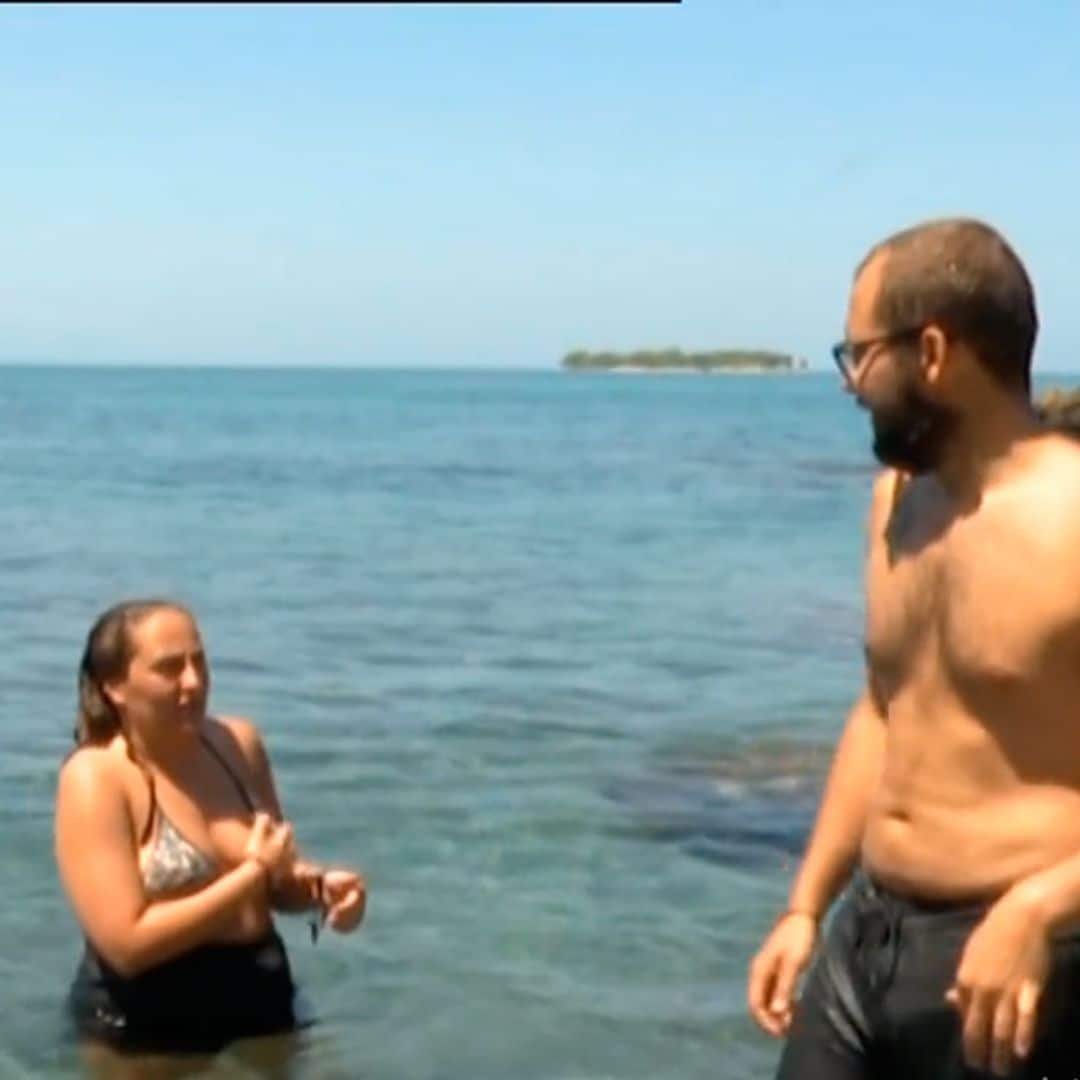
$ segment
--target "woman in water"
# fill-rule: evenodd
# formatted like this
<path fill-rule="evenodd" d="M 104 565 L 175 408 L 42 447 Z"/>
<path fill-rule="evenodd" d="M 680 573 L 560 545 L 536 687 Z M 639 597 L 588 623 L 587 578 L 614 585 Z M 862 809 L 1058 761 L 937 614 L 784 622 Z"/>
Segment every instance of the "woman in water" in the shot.
<path fill-rule="evenodd" d="M 56 853 L 63 884 L 87 942 L 69 999 L 79 1032 L 90 1044 L 128 1051 L 214 1053 L 236 1039 L 289 1031 L 296 1026 L 293 983 L 286 951 L 272 921 L 272 912 L 313 910 L 338 932 L 353 930 L 362 919 L 366 895 L 363 880 L 350 870 L 322 869 L 298 857 L 290 824 L 284 822 L 269 761 L 257 728 L 247 720 L 207 715 L 209 675 L 197 624 L 188 610 L 169 601 L 123 603 L 102 614 L 89 633 L 78 676 L 77 748 L 61 769 L 56 806 Z"/>

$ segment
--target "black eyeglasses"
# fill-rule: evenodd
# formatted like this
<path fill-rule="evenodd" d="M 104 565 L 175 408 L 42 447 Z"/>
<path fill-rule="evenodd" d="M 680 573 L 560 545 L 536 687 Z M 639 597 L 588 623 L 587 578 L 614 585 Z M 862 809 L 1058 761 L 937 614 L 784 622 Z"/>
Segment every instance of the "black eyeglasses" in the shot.
<path fill-rule="evenodd" d="M 844 340 L 832 346 L 831 354 L 841 374 L 849 385 L 853 384 L 862 362 L 869 350 L 875 347 L 913 339 L 922 333 L 923 326 L 905 328 L 859 341 Z"/>

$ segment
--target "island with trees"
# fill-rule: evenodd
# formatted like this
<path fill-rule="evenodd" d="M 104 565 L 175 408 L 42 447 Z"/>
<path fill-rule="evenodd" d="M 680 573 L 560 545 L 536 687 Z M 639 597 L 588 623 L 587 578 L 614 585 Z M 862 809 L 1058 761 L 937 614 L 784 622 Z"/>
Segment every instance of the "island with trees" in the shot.
<path fill-rule="evenodd" d="M 606 371 L 734 373 L 780 373 L 806 371 L 807 365 L 805 359 L 786 354 L 764 350 L 726 350 L 699 352 L 684 352 L 676 347 L 656 350 L 642 350 L 620 353 L 607 351 L 593 352 L 578 349 L 569 353 L 562 359 L 562 368 L 573 371 Z"/>

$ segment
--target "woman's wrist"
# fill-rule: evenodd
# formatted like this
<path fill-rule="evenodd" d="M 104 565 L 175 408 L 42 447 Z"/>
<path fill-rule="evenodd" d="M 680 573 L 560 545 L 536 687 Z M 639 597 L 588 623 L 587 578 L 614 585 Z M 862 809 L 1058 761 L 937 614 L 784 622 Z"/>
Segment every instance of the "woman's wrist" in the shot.
<path fill-rule="evenodd" d="M 245 870 L 252 876 L 253 882 L 266 886 L 272 885 L 272 876 L 269 866 L 255 854 L 247 854 L 239 865 L 238 869 Z"/>
<path fill-rule="evenodd" d="M 294 862 L 279 875 L 268 874 L 268 887 L 272 905 L 279 910 L 296 913 L 320 909 L 323 905 L 323 882 L 324 870 L 311 862 Z"/>
<path fill-rule="evenodd" d="M 321 911 L 325 906 L 325 870 L 321 867 L 313 867 L 314 873 L 311 890 L 311 907 Z"/>
<path fill-rule="evenodd" d="M 305 909 L 320 907 L 322 900 L 325 869 L 320 865 L 305 860 L 294 862 L 288 883 L 296 903 Z"/>

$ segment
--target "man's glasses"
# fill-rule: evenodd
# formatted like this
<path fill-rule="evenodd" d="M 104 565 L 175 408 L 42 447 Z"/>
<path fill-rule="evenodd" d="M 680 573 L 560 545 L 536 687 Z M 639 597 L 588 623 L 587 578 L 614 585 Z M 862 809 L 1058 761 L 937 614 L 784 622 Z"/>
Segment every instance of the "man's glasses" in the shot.
<path fill-rule="evenodd" d="M 856 341 L 844 340 L 832 346 L 831 354 L 841 374 L 848 385 L 853 386 L 863 361 L 869 351 L 873 348 L 916 338 L 924 330 L 923 325 L 897 330 L 871 338 Z"/>

